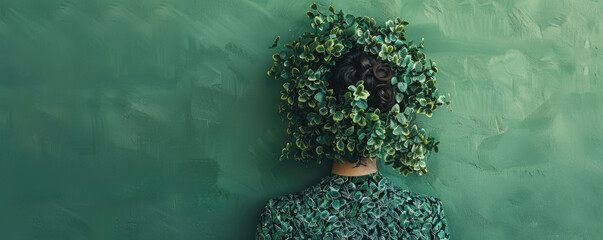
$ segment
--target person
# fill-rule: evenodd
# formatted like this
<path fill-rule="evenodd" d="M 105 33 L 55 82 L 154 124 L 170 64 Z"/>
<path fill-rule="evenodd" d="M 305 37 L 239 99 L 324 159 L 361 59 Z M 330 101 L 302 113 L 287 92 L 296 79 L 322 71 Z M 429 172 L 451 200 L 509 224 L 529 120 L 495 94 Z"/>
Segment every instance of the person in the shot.
<path fill-rule="evenodd" d="M 270 198 L 262 210 L 257 226 L 256 239 L 450 239 L 446 217 L 441 200 L 435 197 L 406 190 L 395 185 L 377 169 L 376 158 L 362 158 L 357 163 L 341 157 L 342 163 L 333 161 L 331 173 L 321 179 L 318 183 L 296 193 Z M 358 49 L 342 56 L 331 71 L 332 75 L 329 79 L 329 87 L 333 88 L 335 97 L 344 94 L 348 85 L 353 84 L 362 78 L 370 95 L 367 101 L 370 105 L 387 111 L 396 103 L 393 97 L 390 83 L 391 71 L 371 53 Z"/>

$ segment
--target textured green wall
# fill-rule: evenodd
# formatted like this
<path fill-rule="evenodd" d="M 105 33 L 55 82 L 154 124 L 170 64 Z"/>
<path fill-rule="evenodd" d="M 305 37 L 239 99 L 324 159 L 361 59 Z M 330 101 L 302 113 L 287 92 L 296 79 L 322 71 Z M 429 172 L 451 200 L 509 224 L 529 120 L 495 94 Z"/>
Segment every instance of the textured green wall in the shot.
<path fill-rule="evenodd" d="M 330 164 L 301 166 L 294 162 L 277 162 L 286 133 L 277 113 L 280 85 L 265 75 L 272 62 L 269 46 L 277 34 L 285 44 L 307 28 L 305 13 L 311 2 L 264 0 L 219 1 L 99 0 L 79 1 L 43 0 L 1 0 L 0 5 L 0 239 L 251 239 L 260 209 L 268 198 L 301 190 L 329 172 Z M 439 64 L 438 85 L 442 93 L 449 92 L 453 110 L 438 109 L 432 118 L 423 119 L 427 129 L 441 140 L 440 151 L 428 161 L 429 175 L 401 177 L 387 166 L 378 165 L 399 186 L 442 198 L 454 239 L 596 239 L 603 235 L 603 162 L 603 111 L 602 56 L 603 26 L 601 21 L 603 2 L 595 0 L 407 1 L 318 1 L 323 10 L 330 4 L 356 15 L 370 15 L 380 22 L 398 16 L 412 23 L 406 28 L 409 40 L 425 38 L 425 53 Z"/>

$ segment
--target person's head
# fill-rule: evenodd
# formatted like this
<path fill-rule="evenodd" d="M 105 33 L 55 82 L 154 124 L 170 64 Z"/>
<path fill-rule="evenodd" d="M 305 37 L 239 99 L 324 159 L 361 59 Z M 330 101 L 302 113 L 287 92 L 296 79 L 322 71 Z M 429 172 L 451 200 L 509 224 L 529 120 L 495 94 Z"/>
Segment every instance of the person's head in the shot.
<path fill-rule="evenodd" d="M 390 69 L 385 63 L 378 61 L 375 55 L 362 49 L 357 49 L 343 55 L 331 69 L 332 74 L 329 80 L 329 88 L 333 88 L 333 93 L 339 102 L 344 102 L 340 99 L 347 90 L 347 86 L 355 84 L 358 80 L 364 80 L 365 89 L 369 92 L 369 96 L 367 100 L 368 105 L 380 109 L 382 113 L 389 111 L 396 102 L 395 95 L 390 81 L 392 77 L 392 73 Z"/>
<path fill-rule="evenodd" d="M 329 80 L 329 88 L 332 88 L 334 96 L 341 102 L 340 95 L 348 91 L 347 86 L 354 84 L 359 80 L 364 80 L 364 87 L 370 94 L 367 100 L 368 105 L 380 109 L 382 113 L 389 111 L 396 102 L 392 86 L 390 82 L 392 75 L 390 68 L 384 63 L 377 60 L 375 55 L 362 49 L 357 49 L 343 55 L 331 69 L 332 74 Z"/>

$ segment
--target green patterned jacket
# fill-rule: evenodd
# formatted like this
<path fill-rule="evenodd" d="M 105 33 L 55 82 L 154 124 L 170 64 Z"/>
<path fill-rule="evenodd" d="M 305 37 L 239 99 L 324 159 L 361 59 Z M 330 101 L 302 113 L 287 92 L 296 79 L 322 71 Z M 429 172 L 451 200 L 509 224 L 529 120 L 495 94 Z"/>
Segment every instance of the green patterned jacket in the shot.
<path fill-rule="evenodd" d="M 423 194 L 415 193 L 402 189 L 391 183 L 378 171 L 368 175 L 350 177 L 338 175 L 332 173 L 325 177 L 318 183 L 297 193 L 276 197 L 269 200 L 262 211 L 257 227 L 256 239 L 449 239 L 449 232 L 444 210 L 441 201 L 437 198 Z"/>

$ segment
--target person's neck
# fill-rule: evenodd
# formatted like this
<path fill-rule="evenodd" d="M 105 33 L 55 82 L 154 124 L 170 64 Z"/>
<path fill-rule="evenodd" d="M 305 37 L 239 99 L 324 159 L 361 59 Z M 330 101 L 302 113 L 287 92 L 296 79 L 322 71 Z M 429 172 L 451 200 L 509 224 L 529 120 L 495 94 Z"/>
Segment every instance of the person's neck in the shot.
<path fill-rule="evenodd" d="M 340 159 L 345 163 L 340 163 L 335 160 L 333 162 L 331 173 L 343 176 L 359 176 L 366 175 L 377 172 L 376 160 L 368 158 L 361 159 L 362 164 L 355 168 L 356 164 L 349 162 L 343 158 Z"/>

